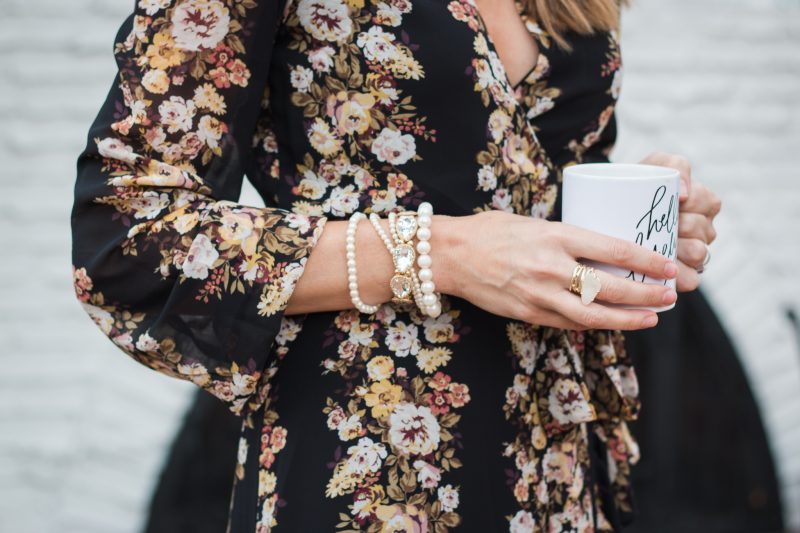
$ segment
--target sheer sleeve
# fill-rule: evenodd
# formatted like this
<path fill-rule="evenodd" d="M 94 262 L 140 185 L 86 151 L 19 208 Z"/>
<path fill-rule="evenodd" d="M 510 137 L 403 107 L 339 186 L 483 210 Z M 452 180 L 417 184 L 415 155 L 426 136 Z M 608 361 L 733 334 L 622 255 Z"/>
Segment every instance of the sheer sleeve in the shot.
<path fill-rule="evenodd" d="M 91 128 L 86 149 L 79 155 L 71 218 L 73 279 L 76 296 L 100 330 L 133 359 L 161 373 L 192 382 L 229 404 L 231 411 L 242 416 L 263 402 L 262 383 L 266 380 L 272 344 L 278 334 L 287 303 L 327 218 L 299 214 L 276 207 L 256 208 L 236 203 L 252 155 L 251 144 L 260 114 L 271 53 L 280 17 L 278 0 L 141 0 L 119 31 L 114 51 L 119 74 Z"/>

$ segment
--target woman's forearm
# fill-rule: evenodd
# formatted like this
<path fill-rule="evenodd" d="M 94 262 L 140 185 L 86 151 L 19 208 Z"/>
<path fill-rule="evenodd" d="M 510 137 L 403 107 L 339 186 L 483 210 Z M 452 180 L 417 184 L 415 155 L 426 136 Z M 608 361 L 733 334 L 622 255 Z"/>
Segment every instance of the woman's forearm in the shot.
<path fill-rule="evenodd" d="M 285 311 L 286 315 L 348 309 L 353 307 L 349 293 L 345 246 L 345 242 L 348 220 L 328 220 L 319 239 L 308 258 L 305 269 L 296 286 Z M 389 287 L 389 281 L 394 273 L 394 266 L 388 250 L 368 220 L 361 220 L 356 231 L 356 258 L 359 292 L 363 302 L 370 304 L 382 303 L 391 300 L 392 293 Z M 458 219 L 463 217 L 453 217 L 434 214 L 432 227 L 431 246 L 432 269 L 437 290 L 446 293 L 453 293 L 455 287 L 454 268 L 458 264 L 455 255 L 460 239 Z M 381 224 L 388 235 L 388 220 L 382 217 Z"/>

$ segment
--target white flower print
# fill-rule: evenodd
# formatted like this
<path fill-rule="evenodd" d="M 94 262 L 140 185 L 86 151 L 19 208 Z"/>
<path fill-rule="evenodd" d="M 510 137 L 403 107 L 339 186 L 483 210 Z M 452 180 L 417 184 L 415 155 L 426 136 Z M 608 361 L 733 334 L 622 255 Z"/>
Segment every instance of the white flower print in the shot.
<path fill-rule="evenodd" d="M 129 199 L 129 204 L 131 208 L 135 209 L 134 217 L 138 219 L 144 218 L 151 220 L 155 218 L 159 213 L 169 205 L 169 196 L 165 193 L 159 193 L 155 191 L 146 191 L 140 197 Z"/>
<path fill-rule="evenodd" d="M 318 72 L 329 72 L 333 64 L 334 49 L 328 45 L 312 50 L 308 53 L 308 58 L 311 63 L 312 69 Z"/>
<path fill-rule="evenodd" d="M 231 392 L 238 396 L 246 396 L 254 392 L 255 386 L 257 382 L 255 378 L 248 374 L 237 373 L 236 372 L 231 377 Z"/>
<path fill-rule="evenodd" d="M 327 427 L 332 430 L 337 430 L 340 426 L 345 420 L 346 416 L 343 410 L 340 406 L 335 407 L 337 408 L 332 409 L 328 415 L 327 422 Z"/>
<path fill-rule="evenodd" d="M 482 165 L 478 172 L 478 185 L 481 190 L 486 191 L 493 190 L 497 185 L 497 178 L 491 166 L 489 165 Z"/>
<path fill-rule="evenodd" d="M 304 92 L 308 92 L 310 85 L 313 80 L 313 71 L 305 67 L 299 65 L 290 70 L 290 83 L 297 91 Z"/>
<path fill-rule="evenodd" d="M 384 2 L 380 2 L 377 7 L 376 19 L 381 24 L 395 27 L 400 25 L 402 20 L 402 13 L 395 7 Z"/>
<path fill-rule="evenodd" d="M 535 522 L 532 514 L 528 511 L 520 510 L 516 514 L 511 521 L 509 531 L 511 533 L 533 533 L 535 528 Z"/>
<path fill-rule="evenodd" d="M 485 89 L 492 85 L 495 81 L 492 75 L 491 69 L 488 62 L 483 59 L 476 59 L 474 63 L 475 72 L 477 76 L 477 81 L 478 85 L 481 89 Z"/>
<path fill-rule="evenodd" d="M 246 462 L 248 450 L 248 444 L 246 438 L 239 438 L 239 444 L 237 456 L 237 460 L 238 464 L 245 464 Z"/>
<path fill-rule="evenodd" d="M 505 134 L 512 126 L 511 119 L 505 110 L 498 108 L 491 113 L 488 125 L 491 136 L 495 143 L 499 143 L 503 138 Z"/>
<path fill-rule="evenodd" d="M 554 371 L 560 374 L 569 374 L 570 368 L 568 365 L 569 361 L 567 356 L 563 349 L 553 349 L 547 353 L 546 364 L 546 368 L 551 371 Z"/>
<path fill-rule="evenodd" d="M 156 14 L 160 10 L 164 9 L 169 6 L 172 0 L 139 0 L 138 4 L 141 9 L 145 10 L 146 14 L 151 16 Z"/>
<path fill-rule="evenodd" d="M 449 484 L 438 488 L 438 497 L 444 511 L 447 512 L 452 512 L 459 506 L 459 492 Z"/>
<path fill-rule="evenodd" d="M 363 430 L 363 427 L 359 415 L 351 415 L 338 426 L 338 435 L 341 441 L 346 441 L 351 440 L 361 435 Z"/>
<path fill-rule="evenodd" d="M 378 190 L 371 196 L 372 202 L 372 208 L 375 213 L 384 213 L 393 210 L 397 205 L 397 197 L 394 190 Z"/>
<path fill-rule="evenodd" d="M 276 337 L 276 343 L 282 346 L 297 339 L 297 334 L 303 329 L 300 323 L 290 317 L 284 316 L 281 322 L 280 329 Z"/>
<path fill-rule="evenodd" d="M 453 318 L 452 314 L 448 313 L 441 313 L 437 318 L 427 317 L 423 322 L 425 338 L 428 342 L 435 343 L 448 342 L 452 339 L 455 329 L 452 322 Z"/>
<path fill-rule="evenodd" d="M 138 157 L 134 152 L 132 147 L 115 138 L 108 137 L 97 142 L 98 151 L 102 157 L 121 160 L 130 163 L 134 163 Z"/>
<path fill-rule="evenodd" d="M 350 34 L 352 30 L 352 24 L 346 3 L 341 0 L 299 0 L 296 12 L 302 27 L 318 40 L 323 41 L 340 42 L 345 40 Z"/>
<path fill-rule="evenodd" d="M 398 357 L 404 357 L 410 355 L 416 355 L 421 346 L 418 336 L 418 327 L 413 324 L 407 325 L 403 322 L 398 321 L 394 325 L 387 328 L 386 344 L 389 350 L 393 351 Z"/>
<path fill-rule="evenodd" d="M 384 162 L 388 162 L 393 165 L 399 165 L 403 164 L 416 155 L 416 144 L 413 136 L 409 134 L 405 134 L 387 127 L 381 130 L 378 136 L 374 139 L 371 149 L 372 153 L 376 155 L 379 161 Z"/>
<path fill-rule="evenodd" d="M 136 348 L 141 351 L 149 352 L 153 352 L 159 347 L 158 343 L 154 338 L 150 336 L 148 332 L 146 332 L 141 334 L 137 340 L 136 344 Z"/>
<path fill-rule="evenodd" d="M 549 394 L 549 404 L 548 409 L 552 416 L 561 424 L 585 422 L 592 419 L 594 414 L 590 405 L 584 395 L 579 384 L 571 379 L 562 379 L 557 379 Z"/>
<path fill-rule="evenodd" d="M 426 455 L 436 450 L 440 441 L 440 425 L 428 407 L 405 402 L 396 405 L 394 410 L 390 416 L 390 426 L 389 435 L 391 444 L 400 453 L 406 455 Z"/>
<path fill-rule="evenodd" d="M 185 276 L 196 279 L 206 279 L 208 275 L 208 270 L 219 257 L 219 253 L 214 247 L 212 242 L 206 235 L 201 233 L 195 237 L 190 247 L 186 258 L 182 264 L 181 268 Z"/>
<path fill-rule="evenodd" d="M 287 214 L 285 218 L 290 227 L 298 230 L 299 232 L 304 233 L 309 231 L 311 223 L 307 215 L 292 212 Z"/>
<path fill-rule="evenodd" d="M 366 59 L 382 63 L 399 59 L 401 55 L 397 48 L 393 42 L 395 38 L 393 34 L 385 32 L 380 26 L 373 26 L 366 32 L 362 32 L 359 34 L 356 42 L 359 47 L 363 48 Z"/>
<path fill-rule="evenodd" d="M 413 467 L 418 470 L 417 479 L 418 481 L 423 488 L 436 488 L 441 480 L 441 469 L 425 461 L 419 459 L 413 462 Z"/>
<path fill-rule="evenodd" d="M 321 199 L 327 188 L 327 182 L 322 178 L 316 175 L 311 169 L 304 171 L 303 177 L 304 176 L 297 187 L 297 193 L 304 197 L 313 200 Z"/>
<path fill-rule="evenodd" d="M 167 127 L 167 132 L 172 133 L 179 131 L 188 131 L 192 126 L 192 122 L 196 112 L 196 107 L 194 103 L 191 99 L 188 101 L 181 97 L 172 95 L 169 100 L 165 100 L 160 104 L 158 109 L 162 124 Z"/>
<path fill-rule="evenodd" d="M 553 99 L 548 96 L 537 96 L 534 101 L 534 105 L 530 107 L 526 113 L 526 117 L 529 119 L 535 118 L 544 113 L 548 111 L 554 107 L 554 103 Z"/>
<path fill-rule="evenodd" d="M 345 187 L 338 187 L 333 188 L 330 195 L 323 203 L 323 210 L 337 216 L 341 217 L 353 212 L 359 207 L 359 194 L 355 189 L 354 185 L 350 184 Z"/>
<path fill-rule="evenodd" d="M 496 190 L 492 198 L 492 207 L 495 209 L 504 211 L 509 212 L 513 212 L 513 207 L 512 209 L 511 202 L 512 198 L 508 190 L 503 188 Z"/>
<path fill-rule="evenodd" d="M 178 3 L 175 7 L 171 17 L 172 27 L 171 31 L 177 47 L 188 51 L 200 51 L 206 49 L 213 49 L 229 33 L 230 19 L 228 8 L 221 1 L 215 0 L 188 0 Z"/>
<path fill-rule="evenodd" d="M 205 115 L 199 120 L 198 125 L 197 134 L 200 140 L 204 142 L 209 147 L 213 149 L 218 147 L 225 128 L 224 124 L 214 117 L 209 115 Z"/>
<path fill-rule="evenodd" d="M 371 344 L 373 335 L 373 330 L 369 323 L 354 323 L 349 330 L 349 339 L 352 343 L 364 346 L 368 346 Z"/>
<path fill-rule="evenodd" d="M 347 463 L 348 473 L 355 474 L 362 477 L 370 473 L 374 473 L 380 470 L 382 463 L 382 459 L 386 458 L 388 453 L 385 447 L 382 443 L 376 443 L 367 437 L 361 437 L 355 446 L 348 448 L 349 457 Z"/>

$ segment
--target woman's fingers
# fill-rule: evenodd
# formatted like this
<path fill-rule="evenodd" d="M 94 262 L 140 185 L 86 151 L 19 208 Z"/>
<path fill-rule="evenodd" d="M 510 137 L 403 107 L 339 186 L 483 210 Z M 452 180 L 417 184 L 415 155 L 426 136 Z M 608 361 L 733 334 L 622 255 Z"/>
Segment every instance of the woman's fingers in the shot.
<path fill-rule="evenodd" d="M 705 215 L 699 213 L 689 212 L 679 212 L 678 233 L 679 238 L 690 238 L 699 239 L 708 243 L 712 242 L 716 236 L 716 230 L 714 229 L 710 219 Z"/>
<path fill-rule="evenodd" d="M 704 239 L 692 238 L 678 238 L 677 251 L 677 258 L 686 265 L 696 269 L 701 267 L 706 257 L 707 251 Z"/>
<path fill-rule="evenodd" d="M 570 319 L 557 312 L 544 309 L 539 309 L 531 316 L 527 317 L 527 322 L 537 325 L 544 325 L 561 329 L 576 330 L 583 330 L 588 329 L 588 327 Z"/>
<path fill-rule="evenodd" d="M 681 205 L 680 211 L 699 213 L 707 216 L 713 219 L 719 212 L 721 208 L 721 200 L 714 192 L 702 183 L 696 181 L 693 185 L 692 193 L 685 203 Z"/>
<path fill-rule="evenodd" d="M 686 292 L 696 290 L 700 283 L 700 275 L 695 268 L 685 264 L 682 260 L 678 260 L 679 274 L 676 283 L 676 288 L 678 292 Z"/>
<path fill-rule="evenodd" d="M 676 265 L 668 258 L 631 241 L 609 236 L 570 224 L 562 223 L 564 240 L 563 245 L 565 250 L 573 257 L 580 257 L 618 266 L 659 279 L 671 278 L 677 275 L 678 270 Z"/>
<path fill-rule="evenodd" d="M 623 278 L 597 269 L 593 269 L 600 280 L 600 290 L 595 299 L 610 303 L 654 307 L 658 307 L 671 304 L 677 299 L 676 291 L 661 284 L 645 283 Z M 573 260 L 566 262 L 559 270 L 568 273 L 563 282 L 564 287 L 570 287 L 571 275 L 577 263 Z"/>
<path fill-rule="evenodd" d="M 652 327 L 657 324 L 657 314 L 653 311 L 633 309 L 629 310 L 625 309 L 609 307 L 596 302 L 585 305 L 581 301 L 580 296 L 568 291 L 560 291 L 555 297 L 553 308 L 569 319 L 590 329 L 607 329 L 634 330 Z M 652 323 L 647 323 L 643 321 L 656 316 L 656 321 Z"/>

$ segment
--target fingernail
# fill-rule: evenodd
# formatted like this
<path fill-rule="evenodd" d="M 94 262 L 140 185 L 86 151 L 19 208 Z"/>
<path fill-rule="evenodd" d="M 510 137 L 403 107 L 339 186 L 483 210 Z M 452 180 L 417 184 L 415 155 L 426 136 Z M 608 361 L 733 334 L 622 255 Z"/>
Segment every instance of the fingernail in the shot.
<path fill-rule="evenodd" d="M 669 304 L 673 303 L 676 299 L 677 298 L 677 294 L 675 290 L 671 289 L 670 289 L 664 293 L 663 299 L 663 303 L 665 304 Z"/>
<path fill-rule="evenodd" d="M 665 267 L 664 269 L 664 273 L 665 273 L 667 277 L 671 278 L 676 276 L 678 272 L 678 268 L 676 264 L 673 262 L 668 262 Z"/>
<path fill-rule="evenodd" d="M 657 315 L 651 315 L 644 319 L 642 323 L 643 327 L 651 327 L 655 326 L 658 320 Z"/>

